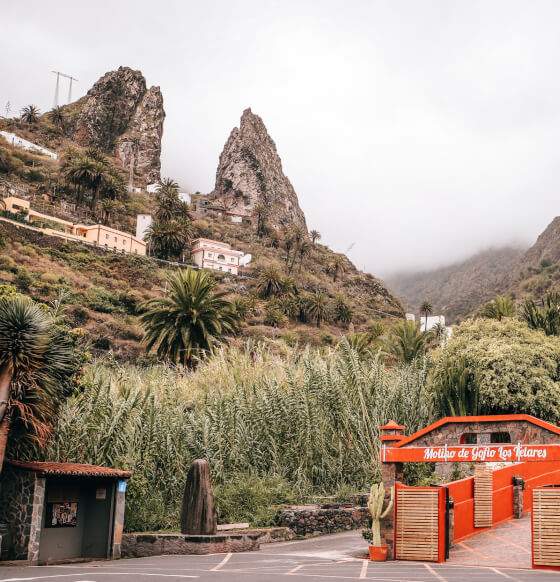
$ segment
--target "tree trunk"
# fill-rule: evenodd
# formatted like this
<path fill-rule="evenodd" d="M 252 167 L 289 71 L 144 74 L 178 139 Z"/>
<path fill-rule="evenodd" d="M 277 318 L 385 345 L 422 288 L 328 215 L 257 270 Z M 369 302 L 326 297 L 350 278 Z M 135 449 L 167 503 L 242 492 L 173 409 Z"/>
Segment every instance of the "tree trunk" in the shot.
<path fill-rule="evenodd" d="M 10 387 L 12 380 L 12 374 L 11 367 L 6 363 L 0 367 L 0 422 L 2 421 L 6 411 L 10 394 Z"/>
<path fill-rule="evenodd" d="M 0 423 L 0 474 L 1 474 L 5 457 L 11 421 L 11 416 L 8 414 L 4 415 L 4 419 Z"/>
<path fill-rule="evenodd" d="M 181 531 L 183 534 L 200 535 L 215 535 L 217 530 L 217 516 L 214 504 L 214 499 L 210 479 L 210 474 L 209 465 L 206 460 L 198 459 L 193 461 L 189 470 L 185 487 L 181 510 Z"/>

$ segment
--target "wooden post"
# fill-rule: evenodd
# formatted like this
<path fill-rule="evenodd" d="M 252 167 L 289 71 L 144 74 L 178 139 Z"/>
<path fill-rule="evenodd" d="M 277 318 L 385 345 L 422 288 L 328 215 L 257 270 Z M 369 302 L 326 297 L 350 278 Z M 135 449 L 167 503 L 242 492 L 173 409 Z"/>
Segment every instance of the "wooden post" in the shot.
<path fill-rule="evenodd" d="M 217 530 L 217 518 L 210 478 L 209 464 L 206 460 L 198 459 L 193 461 L 189 470 L 182 502 L 181 515 L 181 531 L 184 534 L 203 535 L 215 535 Z"/>

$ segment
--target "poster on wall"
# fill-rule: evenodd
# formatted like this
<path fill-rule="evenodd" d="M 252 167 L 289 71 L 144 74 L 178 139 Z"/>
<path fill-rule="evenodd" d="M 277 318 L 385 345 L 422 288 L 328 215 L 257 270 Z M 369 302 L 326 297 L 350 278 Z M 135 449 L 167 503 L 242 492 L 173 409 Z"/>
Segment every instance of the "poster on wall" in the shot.
<path fill-rule="evenodd" d="M 77 514 L 78 502 L 63 502 L 61 503 L 48 503 L 47 505 L 45 527 L 48 528 L 73 527 L 77 527 Z"/>

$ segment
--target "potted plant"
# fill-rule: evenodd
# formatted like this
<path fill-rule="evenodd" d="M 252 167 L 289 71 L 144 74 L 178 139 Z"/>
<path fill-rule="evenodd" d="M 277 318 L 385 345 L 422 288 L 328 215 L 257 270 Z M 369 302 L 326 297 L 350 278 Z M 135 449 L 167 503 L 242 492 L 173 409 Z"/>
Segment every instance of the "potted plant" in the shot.
<path fill-rule="evenodd" d="M 392 508 L 394 503 L 394 486 L 391 490 L 391 496 L 389 504 L 383 512 L 383 505 L 385 494 L 383 483 L 372 485 L 368 504 L 368 508 L 371 518 L 371 528 L 362 530 L 362 535 L 369 543 L 369 549 L 370 559 L 374 561 L 385 561 L 387 557 L 388 545 L 381 545 L 380 530 L 380 520 L 386 517 L 389 512 Z"/>

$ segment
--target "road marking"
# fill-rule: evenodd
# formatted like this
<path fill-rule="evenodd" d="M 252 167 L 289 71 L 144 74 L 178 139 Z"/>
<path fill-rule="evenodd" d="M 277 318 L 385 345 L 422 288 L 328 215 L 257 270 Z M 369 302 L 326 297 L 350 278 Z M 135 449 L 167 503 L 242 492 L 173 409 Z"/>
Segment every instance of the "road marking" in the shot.
<path fill-rule="evenodd" d="M 485 559 L 490 559 L 488 556 L 474 549 L 462 542 L 459 542 L 458 546 L 459 545 L 464 548 L 472 552 Z"/>
<path fill-rule="evenodd" d="M 229 561 L 232 556 L 232 553 L 228 553 L 220 563 L 216 566 L 209 571 L 218 571 Z"/>
<path fill-rule="evenodd" d="M 425 568 L 435 577 L 441 582 L 447 582 L 447 580 L 442 576 L 435 571 L 429 564 L 425 563 L 424 564 Z"/>
<path fill-rule="evenodd" d="M 291 575 L 298 571 L 305 566 L 305 564 L 301 564 L 297 566 L 296 566 L 286 573 L 286 575 Z"/>
<path fill-rule="evenodd" d="M 501 575 L 516 582 L 520 582 L 520 581 L 497 569 L 492 567 L 493 568 L 489 568 L 496 573 Z"/>
<path fill-rule="evenodd" d="M 525 547 L 524 547 L 518 544 L 500 536 L 493 534 L 489 532 L 485 532 L 492 537 L 509 545 L 511 545 L 525 552 L 530 554 L 532 552 Z"/>
<path fill-rule="evenodd" d="M 359 578 L 362 579 L 366 578 L 368 568 L 368 564 L 369 564 L 368 560 L 364 560 L 363 564 L 362 565 L 360 573 Z"/>

